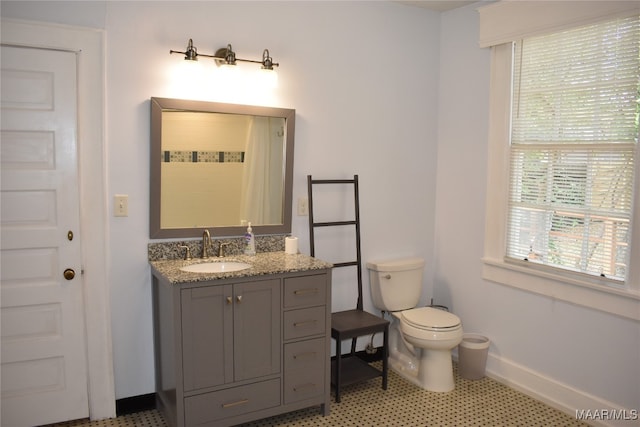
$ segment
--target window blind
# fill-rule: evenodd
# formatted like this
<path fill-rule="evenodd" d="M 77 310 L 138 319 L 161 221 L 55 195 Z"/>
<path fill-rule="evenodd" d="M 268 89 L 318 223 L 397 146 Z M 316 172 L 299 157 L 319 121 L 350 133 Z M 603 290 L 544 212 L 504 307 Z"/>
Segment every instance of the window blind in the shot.
<path fill-rule="evenodd" d="M 604 22 L 544 36 L 528 38 L 515 43 L 514 60 L 509 211 L 507 238 L 507 257 L 624 281 L 628 273 L 634 172 L 637 146 L 640 79 L 640 19 L 636 16 Z"/>

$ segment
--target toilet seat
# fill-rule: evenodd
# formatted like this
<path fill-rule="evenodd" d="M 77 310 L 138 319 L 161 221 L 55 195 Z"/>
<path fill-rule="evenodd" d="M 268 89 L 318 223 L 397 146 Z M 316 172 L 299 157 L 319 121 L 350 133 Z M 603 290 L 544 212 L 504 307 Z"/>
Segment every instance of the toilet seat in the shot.
<path fill-rule="evenodd" d="M 441 332 L 449 331 L 457 329 L 461 327 L 461 320 L 455 315 L 446 311 L 429 307 L 422 307 L 401 311 L 401 320 L 402 321 L 414 328 L 423 330 Z"/>

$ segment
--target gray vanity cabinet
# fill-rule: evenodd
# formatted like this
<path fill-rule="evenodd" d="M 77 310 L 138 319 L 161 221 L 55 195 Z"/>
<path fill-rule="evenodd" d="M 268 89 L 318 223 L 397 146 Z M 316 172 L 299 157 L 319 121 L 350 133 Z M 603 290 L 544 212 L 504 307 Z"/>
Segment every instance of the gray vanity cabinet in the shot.
<path fill-rule="evenodd" d="M 156 356 L 156 385 L 158 406 L 169 425 L 180 427 L 203 426 L 228 426 L 320 404 L 323 415 L 329 414 L 330 304 L 330 270 L 315 270 L 292 273 L 188 283 L 172 284 L 157 274 L 153 274 L 155 352 Z"/>
<path fill-rule="evenodd" d="M 183 372 L 184 390 L 191 391 L 274 374 L 280 372 L 280 281 L 275 279 L 229 285 L 200 287 L 181 290 Z"/>

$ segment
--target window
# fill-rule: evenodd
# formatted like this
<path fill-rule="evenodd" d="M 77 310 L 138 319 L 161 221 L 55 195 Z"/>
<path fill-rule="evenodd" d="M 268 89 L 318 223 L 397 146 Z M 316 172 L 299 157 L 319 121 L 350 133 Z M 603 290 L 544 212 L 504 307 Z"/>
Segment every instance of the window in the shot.
<path fill-rule="evenodd" d="M 640 4 L 636 2 L 587 1 L 581 2 L 518 2 L 500 1 L 480 8 L 480 47 L 491 47 L 488 151 L 483 278 L 488 281 L 640 321 L 640 200 L 640 165 L 638 144 Z M 630 73 L 627 77 L 620 73 L 626 69 Z"/>
<path fill-rule="evenodd" d="M 640 84 L 640 22 L 637 16 L 604 22 L 548 35 L 523 39 L 515 43 L 511 122 L 510 170 L 506 257 L 622 281 L 627 277 L 631 228 L 635 151 L 638 135 L 638 107 Z"/>

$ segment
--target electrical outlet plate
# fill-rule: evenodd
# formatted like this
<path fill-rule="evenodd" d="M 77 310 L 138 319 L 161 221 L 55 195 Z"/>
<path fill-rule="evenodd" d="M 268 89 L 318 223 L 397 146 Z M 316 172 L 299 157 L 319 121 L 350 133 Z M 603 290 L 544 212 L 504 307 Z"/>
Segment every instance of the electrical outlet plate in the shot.
<path fill-rule="evenodd" d="M 299 216 L 307 216 L 308 214 L 308 198 L 306 197 L 299 197 L 298 200 L 297 212 Z"/>

